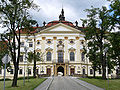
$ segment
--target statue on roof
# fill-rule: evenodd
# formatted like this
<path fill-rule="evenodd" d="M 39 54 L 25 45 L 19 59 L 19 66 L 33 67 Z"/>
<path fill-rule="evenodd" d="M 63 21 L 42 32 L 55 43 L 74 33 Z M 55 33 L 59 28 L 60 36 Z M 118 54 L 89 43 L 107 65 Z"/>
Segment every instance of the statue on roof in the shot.
<path fill-rule="evenodd" d="M 59 21 L 65 21 L 64 13 L 64 9 L 62 9 L 61 14 L 59 16 Z"/>

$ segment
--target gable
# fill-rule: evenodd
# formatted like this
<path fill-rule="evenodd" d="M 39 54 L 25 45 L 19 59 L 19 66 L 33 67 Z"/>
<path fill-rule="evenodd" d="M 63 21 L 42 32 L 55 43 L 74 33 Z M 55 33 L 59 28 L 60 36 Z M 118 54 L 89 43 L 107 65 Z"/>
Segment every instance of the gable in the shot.
<path fill-rule="evenodd" d="M 62 26 L 59 26 L 50 30 L 48 31 L 72 31 L 72 30 Z"/>
<path fill-rule="evenodd" d="M 62 24 L 63 23 L 59 23 L 59 24 L 49 27 L 39 32 L 44 33 L 60 33 L 58 32 L 63 33 L 68 33 L 66 32 L 73 33 L 80 33 L 81 31 L 74 28 L 70 26 Z"/>

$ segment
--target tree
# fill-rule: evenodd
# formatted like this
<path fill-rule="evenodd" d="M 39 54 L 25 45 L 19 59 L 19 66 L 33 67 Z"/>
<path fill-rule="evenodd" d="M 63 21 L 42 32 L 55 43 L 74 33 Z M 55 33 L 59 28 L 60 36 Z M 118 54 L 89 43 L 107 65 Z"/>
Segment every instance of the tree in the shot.
<path fill-rule="evenodd" d="M 86 53 L 86 55 L 89 59 L 91 63 L 92 61 L 92 67 L 94 71 L 93 74 L 94 79 L 96 75 L 95 73 L 99 67 L 100 66 L 99 53 L 96 52 L 99 50 L 96 44 L 95 45 L 96 41 L 95 43 L 95 38 L 91 38 L 90 42 L 89 40 L 87 46 L 88 47 L 84 48 L 84 49 Z M 87 38 L 89 37 L 84 37 Z M 87 36 L 87 35 L 86 34 L 86 36 Z"/>
<path fill-rule="evenodd" d="M 14 75 L 13 79 L 12 86 L 15 87 L 17 86 L 17 82 L 18 74 L 19 64 L 20 50 L 20 46 L 21 32 L 23 31 L 27 33 L 29 33 L 32 29 L 33 31 L 32 25 L 35 25 L 36 23 L 36 21 L 31 19 L 30 15 L 29 14 L 28 10 L 32 8 L 37 8 L 37 5 L 34 4 L 33 1 L 25 0 L 1 0 L 0 5 L 0 22 L 3 26 L 4 27 L 6 28 L 6 32 L 4 32 L 1 36 L 2 39 L 5 43 L 6 39 L 8 41 L 7 46 L 10 52 L 14 66 Z"/>
<path fill-rule="evenodd" d="M 31 62 L 35 60 L 36 61 L 42 61 L 43 63 L 44 58 L 43 60 L 44 53 L 42 53 L 36 52 L 38 53 L 34 52 L 28 52 L 28 58 L 27 58 L 29 63 L 30 62 Z M 34 65 L 35 70 L 33 72 L 33 76 L 36 77 L 36 62 Z M 35 74 L 34 75 L 34 73 L 35 73 Z"/>
<path fill-rule="evenodd" d="M 119 71 L 118 74 L 120 74 L 120 50 L 119 52 L 120 48 L 120 32 L 113 32 L 115 33 L 111 33 L 109 39 L 109 40 L 111 44 L 111 49 L 110 54 L 111 52 L 111 57 L 114 61 L 115 59 L 116 65 L 117 65 L 119 70 L 117 71 Z"/>
<path fill-rule="evenodd" d="M 87 14 L 88 12 L 87 19 L 82 21 L 87 23 L 85 23 L 86 25 L 86 27 L 85 32 L 88 38 L 85 38 L 90 41 L 91 39 L 92 41 L 95 45 L 93 45 L 93 48 L 96 44 L 98 48 L 97 52 L 95 49 L 95 53 L 97 56 L 98 51 L 100 56 L 99 58 L 102 68 L 102 78 L 105 79 L 106 79 L 106 60 L 105 60 L 103 52 L 105 48 L 105 41 L 109 33 L 108 33 L 111 29 L 111 24 L 110 26 L 108 15 L 109 17 L 108 11 L 106 7 L 102 7 L 101 9 L 97 8 L 93 8 L 92 6 L 92 9 L 86 9 Z"/>
<path fill-rule="evenodd" d="M 109 0 L 107 1 L 111 1 L 109 13 L 110 13 L 110 19 L 111 25 L 112 25 L 120 29 L 120 7 L 119 9 L 120 5 L 120 0 Z"/>
<path fill-rule="evenodd" d="M 2 65 L 3 67 L 2 59 L 4 56 L 4 55 L 8 53 L 8 49 L 6 44 L 7 42 L 0 41 L 0 69 Z"/>

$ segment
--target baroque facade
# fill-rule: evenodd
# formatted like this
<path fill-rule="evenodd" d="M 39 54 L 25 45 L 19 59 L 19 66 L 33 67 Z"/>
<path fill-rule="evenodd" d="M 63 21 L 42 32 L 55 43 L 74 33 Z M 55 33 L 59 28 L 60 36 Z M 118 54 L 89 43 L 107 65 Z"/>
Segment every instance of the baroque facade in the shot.
<path fill-rule="evenodd" d="M 25 57 L 25 52 L 24 47 L 27 47 L 27 52 L 31 52 L 30 51 L 34 52 L 35 49 L 36 53 L 43 54 L 41 58 L 44 60 L 40 61 L 37 61 L 36 66 L 36 72 L 39 74 L 46 74 L 50 76 L 55 75 L 53 76 L 57 76 L 58 74 L 58 72 L 63 72 L 61 73 L 65 76 L 74 75 L 83 75 L 85 74 L 89 76 L 93 75 L 92 64 L 86 57 L 84 53 L 83 52 L 83 46 L 86 46 L 86 42 L 84 38 L 84 34 L 82 31 L 83 27 L 79 27 L 77 21 L 75 22 L 75 26 L 72 22 L 66 21 L 65 22 L 64 12 L 63 8 L 60 15 L 58 21 L 52 21 L 47 24 L 44 22 L 42 27 L 34 27 L 37 29 L 27 38 L 25 37 L 27 37 L 25 33 L 21 31 L 21 54 L 20 59 L 19 72 L 18 76 L 20 77 L 24 75 L 24 70 L 26 76 L 29 72 L 29 76 L 32 76 L 33 74 L 33 62 L 31 63 L 27 62 L 27 60 Z M 11 65 L 12 67 L 11 72 L 7 72 L 7 75 L 5 76 L 12 78 L 14 71 L 13 64 L 11 61 Z M 0 73 L 0 77 L 3 77 L 3 71 L 1 68 Z M 100 71 L 95 73 L 97 74 L 96 75 L 100 76 L 102 75 Z"/>

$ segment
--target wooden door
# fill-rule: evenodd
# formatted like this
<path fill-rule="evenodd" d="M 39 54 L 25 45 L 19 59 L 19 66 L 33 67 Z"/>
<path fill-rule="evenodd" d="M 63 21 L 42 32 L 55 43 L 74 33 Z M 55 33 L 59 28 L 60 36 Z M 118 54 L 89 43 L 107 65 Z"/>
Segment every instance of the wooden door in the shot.
<path fill-rule="evenodd" d="M 47 75 L 51 76 L 51 68 L 47 68 Z"/>
<path fill-rule="evenodd" d="M 71 68 L 70 71 L 70 75 L 74 75 L 74 68 Z"/>

